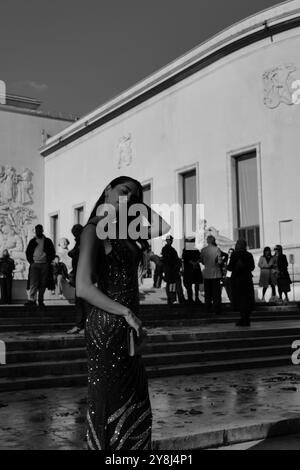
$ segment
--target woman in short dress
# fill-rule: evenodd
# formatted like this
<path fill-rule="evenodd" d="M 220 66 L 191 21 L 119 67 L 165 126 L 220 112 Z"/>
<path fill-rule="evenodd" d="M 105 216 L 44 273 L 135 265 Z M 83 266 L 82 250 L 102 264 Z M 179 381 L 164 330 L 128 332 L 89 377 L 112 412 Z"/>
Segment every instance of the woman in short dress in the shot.
<path fill-rule="evenodd" d="M 290 276 L 288 270 L 288 263 L 286 255 L 283 254 L 283 249 L 281 245 L 276 245 L 274 249 L 276 262 L 277 274 L 277 284 L 280 301 L 283 301 L 283 293 L 285 296 L 284 302 L 289 302 L 288 294 L 291 290 L 291 281 Z"/>
<path fill-rule="evenodd" d="M 144 333 L 141 321 L 138 317 L 139 296 L 138 285 L 138 268 L 143 255 L 143 249 L 149 245 L 143 238 L 137 242 L 127 230 L 126 238 L 114 237 L 113 224 L 119 233 L 121 207 L 125 199 L 129 209 L 134 203 L 142 204 L 142 187 L 139 182 L 131 178 L 123 176 L 115 179 L 108 185 L 97 202 L 89 220 L 81 236 L 79 261 L 76 279 L 77 295 L 87 301 L 91 306 L 86 325 L 86 335 L 88 362 L 88 400 L 87 423 L 87 442 L 89 450 L 108 450 L 151 449 L 152 417 L 147 378 L 141 354 L 129 355 L 128 342 L 128 333 L 132 328 L 138 337 L 142 337 Z M 161 236 L 171 228 L 153 211 L 147 207 L 148 220 L 153 224 L 147 230 L 149 237 Z M 109 219 L 111 232 L 106 239 L 99 226 L 106 221 L 103 213 L 99 217 L 99 211 L 105 203 L 114 209 L 116 216 L 115 220 Z M 159 218 L 160 224 L 156 223 Z"/>
<path fill-rule="evenodd" d="M 260 270 L 259 286 L 262 287 L 262 301 L 265 301 L 265 295 L 268 288 L 270 286 L 272 290 L 272 294 L 271 301 L 276 299 L 276 262 L 275 257 L 272 256 L 271 249 L 270 247 L 265 247 L 263 251 L 263 255 L 259 258 L 258 266 Z"/>

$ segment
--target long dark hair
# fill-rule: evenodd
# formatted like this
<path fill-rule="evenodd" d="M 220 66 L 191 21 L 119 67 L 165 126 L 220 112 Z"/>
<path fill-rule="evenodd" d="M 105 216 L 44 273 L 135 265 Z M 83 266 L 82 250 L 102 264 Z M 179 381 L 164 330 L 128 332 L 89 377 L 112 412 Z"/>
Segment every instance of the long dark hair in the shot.
<path fill-rule="evenodd" d="M 269 252 L 269 256 L 271 259 L 272 255 L 271 248 L 267 246 L 268 247 L 265 247 L 263 251 L 263 255 L 266 259 L 267 257 L 267 252 Z"/>
<path fill-rule="evenodd" d="M 143 189 L 141 183 L 133 178 L 126 176 L 119 176 L 111 181 L 104 190 L 99 198 L 96 203 L 89 217 L 89 221 L 95 217 L 97 213 L 97 210 L 100 205 L 105 203 L 105 192 L 107 187 L 109 186 L 113 189 L 115 187 L 120 184 L 124 184 L 127 182 L 131 182 L 135 184 L 137 188 L 137 194 L 135 198 L 134 197 L 130 204 L 137 203 L 143 203 Z M 141 256 L 140 264 L 139 264 L 141 275 L 143 271 L 144 271 L 146 267 L 148 262 L 147 258 L 146 253 L 149 248 L 149 244 L 147 240 L 143 240 L 139 239 L 141 240 L 136 240 L 136 244 L 140 250 Z M 128 223 L 130 223 L 130 217 L 128 217 Z"/>
<path fill-rule="evenodd" d="M 137 187 L 137 196 L 135 200 L 134 199 L 134 203 L 142 203 L 143 201 L 143 191 L 142 186 L 140 182 L 128 176 L 119 176 L 111 181 L 106 187 L 97 201 L 90 215 L 89 220 L 89 221 L 95 217 L 97 212 L 97 210 L 100 205 L 105 203 L 105 192 L 107 187 L 111 185 L 112 190 L 115 187 L 120 184 L 125 184 L 126 182 L 130 182 L 134 183 Z"/>

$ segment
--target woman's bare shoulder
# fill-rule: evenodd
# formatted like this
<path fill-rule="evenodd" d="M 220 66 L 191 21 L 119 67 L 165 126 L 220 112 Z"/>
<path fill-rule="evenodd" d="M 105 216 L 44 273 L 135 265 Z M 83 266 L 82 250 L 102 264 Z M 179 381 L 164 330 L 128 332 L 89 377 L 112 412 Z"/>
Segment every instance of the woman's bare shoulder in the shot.
<path fill-rule="evenodd" d="M 88 225 L 96 226 L 101 218 L 102 217 L 96 216 L 94 217 L 89 220 L 87 226 L 86 224 L 86 228 Z"/>

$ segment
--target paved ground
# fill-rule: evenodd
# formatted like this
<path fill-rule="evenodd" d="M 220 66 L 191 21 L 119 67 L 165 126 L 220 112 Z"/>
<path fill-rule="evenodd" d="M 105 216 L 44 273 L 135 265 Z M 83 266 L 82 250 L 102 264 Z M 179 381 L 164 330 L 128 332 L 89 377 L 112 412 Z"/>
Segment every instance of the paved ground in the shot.
<path fill-rule="evenodd" d="M 298 435 L 293 435 L 283 436 L 248 442 L 222 447 L 214 450 L 300 450 L 300 434 L 296 434 Z"/>
<path fill-rule="evenodd" d="M 156 447 L 163 449 L 181 449 L 202 446 L 208 447 L 215 446 L 219 435 L 223 436 L 226 429 L 232 438 L 231 442 L 238 442 L 244 439 L 253 440 L 257 434 L 252 434 L 248 430 L 260 431 L 259 439 L 279 428 L 282 420 L 298 420 L 299 429 L 293 432 L 300 432 L 300 366 L 232 372 L 215 374 L 184 376 L 150 380 L 149 386 L 154 419 L 153 428 L 153 437 Z M 0 449 L 84 449 L 86 394 L 85 388 L 58 388 L 54 389 L 18 392 L 0 393 Z"/>

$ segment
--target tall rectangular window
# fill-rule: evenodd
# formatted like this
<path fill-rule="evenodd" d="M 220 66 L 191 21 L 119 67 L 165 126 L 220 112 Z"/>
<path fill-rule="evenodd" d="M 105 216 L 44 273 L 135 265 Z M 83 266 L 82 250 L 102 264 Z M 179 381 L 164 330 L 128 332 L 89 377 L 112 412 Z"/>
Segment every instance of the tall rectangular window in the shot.
<path fill-rule="evenodd" d="M 182 174 L 182 198 L 183 206 L 184 228 L 184 233 L 185 237 L 191 236 L 192 234 L 196 232 L 196 215 L 197 195 L 196 174 L 196 170 L 192 170 Z"/>
<path fill-rule="evenodd" d="M 143 186 L 143 202 L 149 206 L 151 206 L 151 184 L 147 184 Z"/>
<path fill-rule="evenodd" d="M 74 224 L 79 224 L 84 225 L 84 206 L 79 206 L 74 209 Z"/>
<path fill-rule="evenodd" d="M 259 208 L 258 189 L 257 160 L 255 151 L 236 157 L 235 158 L 236 180 L 237 214 L 237 237 L 242 238 L 246 240 L 250 249 L 260 248 Z"/>
<path fill-rule="evenodd" d="M 58 214 L 53 214 L 55 215 L 50 216 L 50 226 L 51 238 L 53 242 L 55 248 L 57 248 L 58 238 Z"/>
<path fill-rule="evenodd" d="M 287 245 L 291 245 L 294 243 L 293 228 L 293 220 L 282 220 L 284 221 L 279 221 L 280 239 L 280 244 L 285 246 Z"/>

